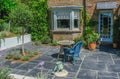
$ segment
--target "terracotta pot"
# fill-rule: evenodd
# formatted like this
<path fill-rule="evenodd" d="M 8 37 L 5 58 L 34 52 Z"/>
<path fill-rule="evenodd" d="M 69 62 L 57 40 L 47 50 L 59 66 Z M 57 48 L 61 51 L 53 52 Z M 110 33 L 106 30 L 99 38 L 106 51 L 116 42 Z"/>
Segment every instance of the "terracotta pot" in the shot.
<path fill-rule="evenodd" d="M 117 43 L 113 43 L 113 48 L 117 48 Z"/>
<path fill-rule="evenodd" d="M 92 50 L 96 49 L 96 43 L 89 43 L 88 46 L 89 49 Z"/>

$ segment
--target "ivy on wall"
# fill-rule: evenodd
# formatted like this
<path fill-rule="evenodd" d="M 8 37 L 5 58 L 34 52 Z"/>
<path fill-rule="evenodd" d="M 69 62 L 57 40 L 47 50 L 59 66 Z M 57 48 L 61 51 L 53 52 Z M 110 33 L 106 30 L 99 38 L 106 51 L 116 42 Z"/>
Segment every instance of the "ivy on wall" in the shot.
<path fill-rule="evenodd" d="M 47 0 L 42 0 L 38 1 L 32 1 L 29 3 L 29 7 L 30 7 L 33 14 L 34 19 L 33 24 L 33 25 L 30 30 L 33 37 L 31 38 L 34 40 L 39 40 L 43 41 L 48 39 L 49 38 L 48 35 L 49 34 L 48 30 L 49 26 L 48 28 L 47 14 L 48 16 L 47 11 L 48 7 L 47 4 Z"/>

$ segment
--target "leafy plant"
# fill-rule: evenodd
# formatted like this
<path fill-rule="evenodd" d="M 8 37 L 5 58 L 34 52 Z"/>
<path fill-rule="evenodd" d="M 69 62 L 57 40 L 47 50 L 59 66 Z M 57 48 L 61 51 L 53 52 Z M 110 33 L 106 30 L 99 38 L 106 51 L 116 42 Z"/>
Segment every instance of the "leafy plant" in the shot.
<path fill-rule="evenodd" d="M 58 44 L 56 40 L 53 40 L 52 43 L 53 46 L 57 46 Z"/>
<path fill-rule="evenodd" d="M 38 55 L 39 53 L 40 52 L 36 51 L 32 53 L 34 53 L 34 55 Z"/>
<path fill-rule="evenodd" d="M 13 57 L 15 60 L 19 60 L 21 58 L 21 54 L 17 53 L 16 54 L 15 53 Z"/>
<path fill-rule="evenodd" d="M 11 52 L 7 54 L 6 58 L 9 59 L 13 58 L 13 52 L 12 54 Z"/>
<path fill-rule="evenodd" d="M 27 61 L 31 58 L 28 56 L 23 56 L 22 59 L 23 61 Z"/>
<path fill-rule="evenodd" d="M 47 0 L 33 0 L 28 2 L 29 7 L 31 10 L 33 14 L 34 20 L 33 19 L 33 24 L 30 28 L 29 30 L 32 35 L 32 40 L 40 40 L 42 42 L 48 42 L 50 41 L 45 38 L 45 39 L 43 38 L 49 36 L 49 30 L 48 32 L 49 28 L 47 19 L 48 17 L 48 12 L 47 14 L 48 9 Z"/>
<path fill-rule="evenodd" d="M 28 55 L 29 57 L 33 57 L 34 55 L 34 53 L 33 52 L 29 52 Z"/>
<path fill-rule="evenodd" d="M 39 40 L 37 40 L 33 43 L 38 46 L 39 45 L 41 44 L 41 41 Z"/>
<path fill-rule="evenodd" d="M 47 44 L 52 42 L 51 41 L 50 37 L 46 36 L 47 37 L 43 37 L 41 40 L 43 44 Z"/>
<path fill-rule="evenodd" d="M 10 74 L 9 70 L 6 68 L 2 69 L 1 67 L 0 70 L 0 79 L 8 79 L 8 77 Z"/>
<path fill-rule="evenodd" d="M 28 6 L 24 5 L 26 4 L 19 3 L 14 10 L 13 9 L 9 16 L 10 18 L 10 19 L 12 26 L 19 27 L 23 28 L 22 29 L 22 35 L 21 33 L 22 37 L 22 55 L 25 55 L 24 46 L 24 35 L 27 30 L 26 29 L 32 26 L 33 17 L 32 13 L 29 9 Z"/>
<path fill-rule="evenodd" d="M 83 47 L 86 47 L 87 45 L 87 44 L 84 37 L 82 36 L 80 37 L 79 37 L 74 40 L 75 42 L 76 43 L 80 41 L 83 43 Z"/>
<path fill-rule="evenodd" d="M 88 43 L 92 43 L 97 41 L 99 37 L 99 34 L 94 31 L 93 29 L 89 29 L 87 35 L 86 33 L 85 38 Z"/>
<path fill-rule="evenodd" d="M 42 72 L 38 72 L 37 75 L 37 79 L 47 79 L 48 77 L 48 73 L 44 73 L 41 71 Z"/>

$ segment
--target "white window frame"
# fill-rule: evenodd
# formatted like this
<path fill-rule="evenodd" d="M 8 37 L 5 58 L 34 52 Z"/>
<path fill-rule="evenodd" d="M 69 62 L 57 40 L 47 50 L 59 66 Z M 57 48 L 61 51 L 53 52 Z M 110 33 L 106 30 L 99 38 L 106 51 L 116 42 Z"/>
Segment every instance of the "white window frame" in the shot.
<path fill-rule="evenodd" d="M 54 9 L 52 12 L 52 16 L 51 14 L 52 18 L 51 16 L 52 26 L 52 30 L 78 30 L 79 32 L 80 28 L 80 10 L 78 9 L 61 9 L 57 10 L 59 9 Z M 70 28 L 58 28 L 57 25 L 57 12 L 61 13 L 59 12 L 64 13 L 64 11 L 66 11 L 70 13 L 68 14 L 70 17 Z M 75 12 L 78 12 L 79 14 L 77 18 L 78 20 L 78 28 L 75 28 L 74 25 L 74 19 L 76 19 L 75 16 Z M 64 15 L 63 14 L 63 16 L 64 16 Z"/>

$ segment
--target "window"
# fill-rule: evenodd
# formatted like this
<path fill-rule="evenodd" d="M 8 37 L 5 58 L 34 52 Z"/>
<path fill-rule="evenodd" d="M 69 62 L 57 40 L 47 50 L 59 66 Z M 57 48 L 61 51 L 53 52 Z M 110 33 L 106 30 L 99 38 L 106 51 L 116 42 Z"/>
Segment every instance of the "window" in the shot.
<path fill-rule="evenodd" d="M 58 10 L 54 10 L 53 13 L 53 20 L 54 18 L 53 23 L 53 29 L 56 30 L 79 30 L 80 22 L 80 18 L 79 14 L 80 16 L 80 11 L 78 10 L 65 9 L 62 9 Z"/>
<path fill-rule="evenodd" d="M 57 22 L 57 27 L 60 28 L 70 28 L 70 19 L 58 19 Z"/>

